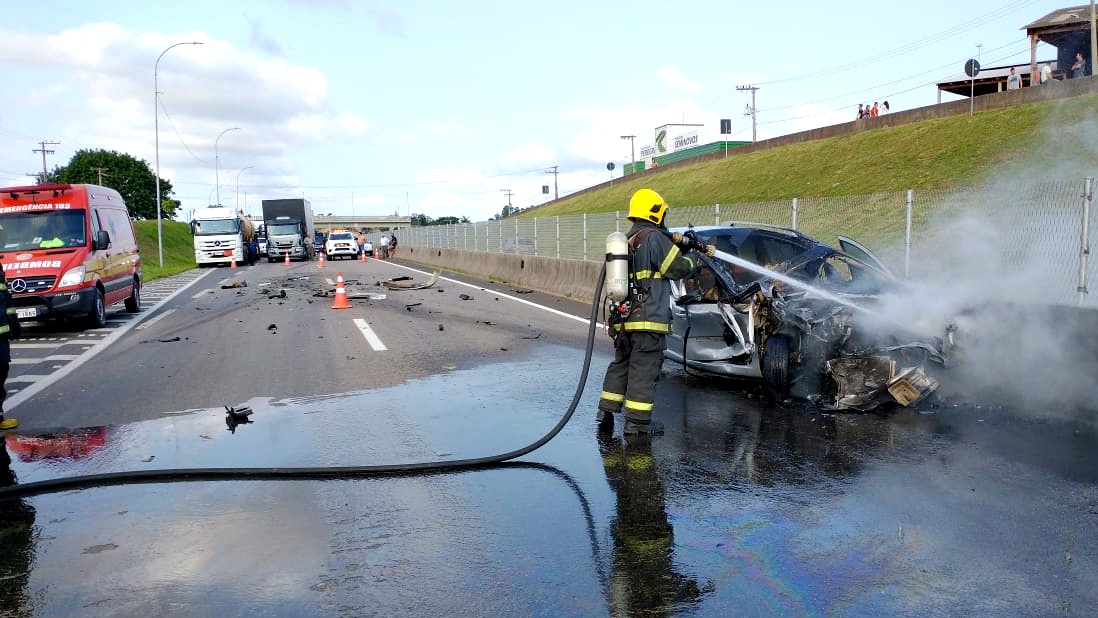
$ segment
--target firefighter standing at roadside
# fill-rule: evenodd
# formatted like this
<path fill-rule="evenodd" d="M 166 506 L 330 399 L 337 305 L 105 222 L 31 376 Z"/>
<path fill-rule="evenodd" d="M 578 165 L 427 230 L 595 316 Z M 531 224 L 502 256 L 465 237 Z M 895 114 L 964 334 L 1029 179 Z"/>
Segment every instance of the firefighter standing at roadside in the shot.
<path fill-rule="evenodd" d="M 3 411 L 3 404 L 6 397 L 6 384 L 11 363 L 10 340 L 17 338 L 21 335 L 21 326 L 18 319 L 16 309 L 12 301 L 12 296 L 8 288 L 2 265 L 0 265 L 0 430 L 9 430 L 18 426 L 16 419 L 5 419 Z M 4 234 L 0 226 L 0 237 Z"/>
<path fill-rule="evenodd" d="M 634 222 L 628 233 L 630 290 L 628 298 L 621 304 L 613 303 L 607 322 L 614 342 L 615 356 L 607 369 L 598 408 L 597 420 L 599 431 L 607 433 L 613 430 L 613 414 L 624 409 L 626 424 L 623 432 L 627 435 L 662 433 L 662 424 L 651 420 L 656 384 L 661 368 L 666 336 L 670 329 L 670 281 L 691 276 L 697 270 L 698 262 L 693 256 L 683 253 L 680 244 L 686 249 L 695 248 L 712 256 L 713 248 L 680 235 L 668 236 L 664 222 L 668 207 L 662 197 L 655 191 L 646 188 L 635 191 L 629 203 L 628 218 Z"/>

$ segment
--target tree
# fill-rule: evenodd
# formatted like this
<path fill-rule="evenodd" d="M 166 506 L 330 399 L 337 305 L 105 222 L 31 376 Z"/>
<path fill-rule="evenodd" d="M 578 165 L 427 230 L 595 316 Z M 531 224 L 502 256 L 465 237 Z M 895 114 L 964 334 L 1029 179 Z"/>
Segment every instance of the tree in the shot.
<path fill-rule="evenodd" d="M 66 183 L 83 183 L 100 184 L 117 190 L 123 198 L 132 217 L 139 219 L 155 219 L 157 214 L 154 198 L 156 183 L 155 175 L 146 161 L 137 159 L 131 155 L 105 150 L 78 150 L 67 165 L 55 167 L 50 176 L 51 181 Z M 172 192 L 171 183 L 161 177 L 161 218 L 171 219 L 180 205 L 180 201 L 169 198 Z"/>

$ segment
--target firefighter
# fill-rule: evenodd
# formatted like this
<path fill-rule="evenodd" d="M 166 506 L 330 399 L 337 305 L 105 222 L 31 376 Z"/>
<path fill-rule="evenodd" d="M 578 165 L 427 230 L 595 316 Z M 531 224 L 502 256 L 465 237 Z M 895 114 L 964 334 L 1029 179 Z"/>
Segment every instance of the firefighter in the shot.
<path fill-rule="evenodd" d="M 615 355 L 606 372 L 598 408 L 597 419 L 599 431 L 606 434 L 613 431 L 613 414 L 621 411 L 624 405 L 626 435 L 663 433 L 662 424 L 652 421 L 655 387 L 661 368 L 666 336 L 670 329 L 670 281 L 692 276 L 698 268 L 698 260 L 680 249 L 679 242 L 686 249 L 698 249 L 712 256 L 714 249 L 698 242 L 693 237 L 685 239 L 678 235 L 668 236 L 664 222 L 668 207 L 663 198 L 654 190 L 643 188 L 634 193 L 629 203 L 628 218 L 634 222 L 628 234 L 630 295 L 620 303 L 611 303 L 607 327 L 614 342 Z"/>
<path fill-rule="evenodd" d="M 12 296 L 8 288 L 2 265 L 0 265 L 0 430 L 7 430 L 14 429 L 18 424 L 15 418 L 4 418 L 3 403 L 6 397 L 6 383 L 11 363 L 10 340 L 17 338 L 21 335 L 21 327 L 17 315 L 17 311 L 12 301 Z M 3 228 L 0 226 L 0 238 L 3 234 Z"/>

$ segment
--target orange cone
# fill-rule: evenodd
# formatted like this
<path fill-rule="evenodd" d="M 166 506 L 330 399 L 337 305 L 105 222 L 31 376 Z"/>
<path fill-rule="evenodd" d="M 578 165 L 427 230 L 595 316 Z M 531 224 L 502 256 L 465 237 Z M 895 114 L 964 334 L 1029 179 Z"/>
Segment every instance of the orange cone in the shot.
<path fill-rule="evenodd" d="M 289 266 L 291 265 L 290 258 L 290 254 L 288 249 L 287 249 L 284 254 L 285 255 L 284 264 L 285 266 Z"/>
<path fill-rule="evenodd" d="M 322 251 L 319 256 L 318 267 L 318 268 L 322 268 L 325 267 L 325 255 Z"/>
<path fill-rule="evenodd" d="M 230 267 L 232 269 L 236 269 L 237 267 L 237 263 L 235 258 L 235 254 L 233 254 L 231 258 Z"/>
<path fill-rule="evenodd" d="M 365 253 L 366 252 L 362 251 L 360 253 L 360 262 L 366 262 L 366 258 Z"/>
<path fill-rule="evenodd" d="M 344 281 L 342 276 L 342 272 L 338 272 L 337 277 L 334 302 L 332 308 L 335 309 L 343 309 L 351 307 L 348 301 L 344 285 Z"/>

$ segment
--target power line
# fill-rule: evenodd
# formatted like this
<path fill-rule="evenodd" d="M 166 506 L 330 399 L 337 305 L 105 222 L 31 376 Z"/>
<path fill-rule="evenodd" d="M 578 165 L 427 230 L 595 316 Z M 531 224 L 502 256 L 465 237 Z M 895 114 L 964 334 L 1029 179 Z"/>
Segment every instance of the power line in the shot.
<path fill-rule="evenodd" d="M 850 70 L 897 57 L 962 33 L 985 24 L 989 21 L 1004 16 L 1040 0 L 1015 0 L 1013 2 L 987 13 L 956 25 L 938 33 L 874 55 L 830 68 L 785 78 L 759 82 L 755 85 L 770 85 L 812 79 Z M 729 89 L 720 94 L 703 107 L 708 107 L 735 90 Z"/>

